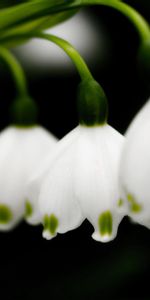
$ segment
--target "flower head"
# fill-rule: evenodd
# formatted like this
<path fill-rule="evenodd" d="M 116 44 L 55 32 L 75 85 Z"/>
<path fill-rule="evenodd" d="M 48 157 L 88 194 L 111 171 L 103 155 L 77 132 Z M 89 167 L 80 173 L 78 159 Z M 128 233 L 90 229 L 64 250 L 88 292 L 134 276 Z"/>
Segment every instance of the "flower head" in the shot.
<path fill-rule="evenodd" d="M 144 106 L 134 119 L 128 129 L 126 135 L 126 141 L 122 156 L 120 170 L 120 178 L 122 189 L 122 195 L 125 200 L 129 210 L 129 215 L 134 220 L 150 228 L 150 184 L 149 180 L 150 176 L 150 139 L 149 135 L 150 131 L 150 99 Z"/>
<path fill-rule="evenodd" d="M 47 228 L 49 223 L 48 221 L 49 217 L 47 216 L 52 216 L 53 220 L 59 218 L 59 227 L 60 225 L 60 220 L 62 220 L 62 224 L 59 232 L 65 232 L 69 230 L 73 229 L 78 226 L 83 220 L 81 210 L 78 204 L 74 199 L 71 192 L 72 180 L 72 173 L 71 169 L 74 158 L 74 152 L 72 148 L 74 146 L 74 142 L 77 138 L 79 134 L 79 129 L 78 127 L 67 135 L 61 140 L 57 144 L 53 152 L 38 169 L 38 172 L 35 173 L 29 181 L 27 191 L 27 197 L 34 206 L 33 212 L 31 216 L 27 221 L 31 224 L 36 224 L 42 222 L 44 222 L 45 229 L 43 235 L 48 239 L 54 236 L 54 231 L 51 235 L 51 224 L 49 230 Z M 40 210 L 37 202 L 40 192 L 42 200 L 40 200 Z"/>
<path fill-rule="evenodd" d="M 75 194 L 80 203 L 84 216 L 91 222 L 95 230 L 92 236 L 95 240 L 105 242 L 109 241 L 115 237 L 117 233 L 117 229 L 123 215 L 117 213 L 117 208 L 120 201 L 118 175 L 120 157 L 124 141 L 124 137 L 106 123 L 106 125 L 93 128 L 81 126 L 80 130 L 81 132 L 77 148 L 75 187 Z"/>
<path fill-rule="evenodd" d="M 49 170 L 43 180 L 39 190 L 39 210 L 42 222 L 44 226 L 43 236 L 49 240 L 58 233 L 64 233 L 75 228 L 80 225 L 83 220 L 87 218 L 95 228 L 95 233 L 91 236 L 96 240 L 105 242 L 114 238 L 117 232 L 117 228 L 122 216 L 117 213 L 117 209 L 119 198 L 118 173 L 120 156 L 124 140 L 123 136 L 107 124 L 102 126 L 88 127 L 80 125 L 59 142 L 55 149 L 55 154 L 51 156 L 51 162 L 49 162 Z M 38 178 L 36 182 L 38 183 Z"/>
<path fill-rule="evenodd" d="M 0 135 L 0 230 L 5 230 L 12 229 L 18 221 L 22 219 L 25 213 L 27 214 L 31 214 L 32 207 L 30 205 L 28 199 L 25 199 L 26 189 L 26 184 L 28 179 L 30 175 L 34 170 L 38 164 L 53 146 L 55 143 L 55 138 L 40 126 L 28 127 L 20 127 L 10 126 L 3 131 Z"/>
<path fill-rule="evenodd" d="M 103 90 L 99 84 L 91 78 L 83 80 L 79 86 L 78 95 L 78 103 L 79 121 L 80 125 L 73 130 L 56 145 L 55 150 L 47 165 L 40 170 L 43 170 L 30 181 L 28 194 L 30 199 L 39 198 L 38 203 L 35 208 L 35 212 L 32 219 L 30 219 L 31 223 L 41 220 L 44 226 L 43 235 L 46 239 L 50 239 L 54 237 L 59 233 L 64 233 L 77 227 L 87 218 L 92 224 L 95 230 L 92 236 L 95 240 L 106 242 L 114 238 L 117 232 L 117 228 L 122 217 L 117 211 L 118 203 L 120 203 L 118 177 L 118 173 L 120 157 L 124 140 L 123 136 L 107 124 L 107 99 Z"/>

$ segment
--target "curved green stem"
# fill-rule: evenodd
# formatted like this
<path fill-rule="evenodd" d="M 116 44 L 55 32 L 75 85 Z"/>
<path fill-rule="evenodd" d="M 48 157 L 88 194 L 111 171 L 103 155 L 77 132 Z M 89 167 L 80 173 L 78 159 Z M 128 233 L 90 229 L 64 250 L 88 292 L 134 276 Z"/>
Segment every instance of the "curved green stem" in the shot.
<path fill-rule="evenodd" d="M 0 59 L 1 59 L 6 63 L 10 70 L 13 76 L 13 78 L 15 82 L 17 90 L 17 92 L 19 96 L 23 96 L 27 95 L 27 85 L 25 76 L 23 70 L 20 65 L 16 59 L 11 53 L 10 51 L 5 48 L 0 46 Z"/>
<path fill-rule="evenodd" d="M 65 40 L 54 35 L 49 34 L 40 32 L 34 32 L 36 33 L 27 34 L 23 34 L 9 37 L 13 39 L 14 38 L 17 40 L 24 38 L 27 39 L 34 38 L 38 38 L 42 39 L 47 40 L 57 45 L 62 49 L 64 50 L 64 51 L 70 58 L 76 67 L 82 80 L 93 79 L 93 77 L 85 62 L 79 53 L 70 43 Z"/>
<path fill-rule="evenodd" d="M 78 88 L 78 105 L 79 119 L 79 123 L 86 126 L 104 125 L 107 120 L 108 106 L 107 98 L 102 88 L 99 83 L 95 81 L 93 77 L 86 64 L 80 55 L 74 48 L 73 46 L 63 39 L 57 37 L 53 35 L 44 33 L 36 33 L 34 37 L 42 38 L 54 43 L 64 50 L 67 55 L 71 58 L 77 69 L 81 78 L 81 82 Z"/>
<path fill-rule="evenodd" d="M 66 0 L 68 1 L 60 0 L 35 0 L 37 1 L 21 4 L 16 6 L 12 8 L 5 9 L 0 12 L 0 30 L 3 35 L 4 31 L 8 29 L 7 35 L 8 37 L 9 30 L 16 26 L 23 23 L 23 22 L 27 23 L 32 20 L 37 20 L 38 18 L 51 15 L 55 13 L 67 11 L 68 10 L 80 8 L 86 6 L 97 5 L 101 5 L 110 7 L 117 10 L 124 15 L 130 20 L 137 30 L 139 34 L 141 41 L 146 41 L 144 40 L 150 39 L 150 29 L 149 25 L 146 21 L 135 9 L 124 3 L 118 0 Z"/>
<path fill-rule="evenodd" d="M 89 79 L 93 79 L 92 75 L 83 59 L 74 47 L 69 43 L 63 39 L 53 35 L 44 33 L 37 33 L 32 37 L 36 37 L 44 39 L 49 41 L 57 45 L 65 51 L 65 52 L 70 58 L 73 62 L 77 69 L 82 80 Z"/>
<path fill-rule="evenodd" d="M 71 8 L 74 8 L 92 5 L 102 5 L 107 6 L 113 8 L 117 10 L 128 18 L 133 24 L 137 30 L 142 41 L 145 41 L 146 39 L 150 39 L 150 29 L 149 25 L 146 21 L 135 9 L 124 3 L 117 0 L 76 0 L 68 6 Z"/>

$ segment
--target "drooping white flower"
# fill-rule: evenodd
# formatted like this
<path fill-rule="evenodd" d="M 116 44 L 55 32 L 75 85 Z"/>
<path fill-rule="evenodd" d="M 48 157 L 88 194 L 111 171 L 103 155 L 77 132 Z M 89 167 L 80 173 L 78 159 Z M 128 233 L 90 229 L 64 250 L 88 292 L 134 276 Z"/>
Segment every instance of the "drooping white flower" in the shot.
<path fill-rule="evenodd" d="M 39 209 L 38 205 L 38 201 L 40 190 L 42 183 L 46 177 L 51 168 L 51 165 L 56 162 L 55 161 L 59 155 L 64 152 L 70 143 L 75 139 L 77 134 L 78 134 L 78 130 L 76 128 L 75 130 L 71 130 L 73 131 L 64 137 L 58 144 L 45 159 L 41 161 L 41 162 L 33 173 L 29 178 L 26 189 L 26 198 L 29 202 L 32 207 L 32 212 L 33 213 L 28 216 L 27 216 L 26 220 L 29 224 L 36 225 L 41 223 L 41 219 L 42 219 Z"/>
<path fill-rule="evenodd" d="M 55 145 L 56 141 L 55 137 L 53 136 L 40 126 L 26 127 L 17 127 L 11 126 L 2 131 L 0 135 L 0 230 L 8 230 L 13 228 L 23 217 L 25 213 L 25 205 L 26 207 L 26 213 L 30 214 L 32 209 L 27 199 L 25 199 L 26 189 L 26 184 L 28 179 L 30 175 L 34 170 L 43 158 L 51 149 Z"/>
<path fill-rule="evenodd" d="M 107 124 L 101 126 L 91 126 L 91 127 L 80 125 L 72 132 L 70 133 L 58 143 L 55 149 L 57 149 L 55 155 L 51 157 L 51 162 L 49 165 L 49 170 L 43 180 L 40 188 L 39 201 L 39 208 L 40 214 L 44 227 L 43 235 L 46 239 L 50 239 L 58 233 L 64 233 L 79 226 L 86 217 L 92 224 L 95 230 L 92 236 L 95 240 L 106 242 L 112 239 L 116 236 L 118 226 L 123 215 L 117 213 L 117 207 L 120 202 L 118 178 L 119 162 L 124 140 L 123 136 Z"/>
<path fill-rule="evenodd" d="M 150 228 L 150 99 L 135 117 L 126 133 L 126 141 L 122 156 L 120 168 L 120 179 L 122 190 L 122 199 L 123 197 L 129 209 L 129 216 L 131 216 L 133 220 L 138 222 L 146 227 Z"/>

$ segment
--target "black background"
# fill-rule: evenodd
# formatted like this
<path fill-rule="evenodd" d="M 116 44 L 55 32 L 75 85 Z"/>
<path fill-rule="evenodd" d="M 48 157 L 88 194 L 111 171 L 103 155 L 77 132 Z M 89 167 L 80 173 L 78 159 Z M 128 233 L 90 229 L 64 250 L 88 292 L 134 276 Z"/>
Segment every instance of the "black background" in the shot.
<path fill-rule="evenodd" d="M 14 231 L 7 233 L 0 233 L 0 299 L 20 299 L 24 300 L 53 299 L 142 299 L 150 299 L 149 279 L 150 267 L 150 231 L 143 227 L 129 222 L 128 218 L 124 218 L 119 228 L 117 239 L 105 245 L 94 241 L 90 237 L 93 230 L 91 225 L 86 221 L 77 229 L 64 235 L 60 235 L 55 239 L 49 242 L 41 238 L 42 227 L 31 227 L 23 222 Z M 136 31 L 127 19 L 112 9 L 104 7 L 95 7 L 86 9 L 91 18 L 97 18 L 97 28 L 103 23 L 111 43 L 109 58 L 101 65 L 95 64 L 91 71 L 95 77 L 102 85 L 108 97 L 109 103 L 109 123 L 118 130 L 123 133 L 136 113 L 148 98 L 149 94 L 149 89 L 139 71 L 136 58 L 139 41 Z M 39 122 L 60 138 L 77 125 L 78 119 L 76 108 L 76 91 L 79 78 L 75 71 L 70 74 L 56 74 L 28 74 L 28 78 L 30 93 L 36 100 L 40 109 Z M 1 84 L 0 91 L 0 124 L 2 130 L 9 122 L 8 108 L 15 92 L 11 78 L 5 69 L 1 66 L 0 79 Z M 138 9 L 150 22 L 150 0 L 128 0 L 126 2 Z"/>

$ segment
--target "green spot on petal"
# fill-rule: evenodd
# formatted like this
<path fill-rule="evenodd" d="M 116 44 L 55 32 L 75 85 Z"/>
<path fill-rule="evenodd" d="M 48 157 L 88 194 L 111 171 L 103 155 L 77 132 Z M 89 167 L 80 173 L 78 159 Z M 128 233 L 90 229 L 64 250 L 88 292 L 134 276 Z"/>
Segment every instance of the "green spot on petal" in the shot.
<path fill-rule="evenodd" d="M 0 207 L 0 224 L 5 224 L 9 223 L 12 219 L 12 213 L 10 209 L 10 208 L 5 205 L 1 204 Z"/>
<path fill-rule="evenodd" d="M 123 200 L 120 198 L 118 201 L 118 205 L 119 207 L 123 206 Z"/>
<path fill-rule="evenodd" d="M 142 206 L 136 202 L 136 201 L 133 195 L 132 194 L 128 194 L 127 197 L 128 201 L 130 205 L 130 208 L 131 212 L 135 213 L 139 213 L 142 209 Z"/>
<path fill-rule="evenodd" d="M 31 216 L 33 212 L 33 209 L 30 202 L 27 200 L 25 204 L 25 217 L 27 218 Z"/>
<path fill-rule="evenodd" d="M 58 220 L 54 214 L 49 215 L 51 216 L 45 215 L 44 220 L 44 230 L 48 230 L 51 234 L 51 235 L 55 235 L 57 227 L 58 227 Z"/>
<path fill-rule="evenodd" d="M 112 219 L 112 215 L 110 211 L 106 211 L 100 215 L 98 221 L 99 229 L 100 233 L 102 236 L 107 235 L 111 235 L 112 231 L 113 220 Z"/>

